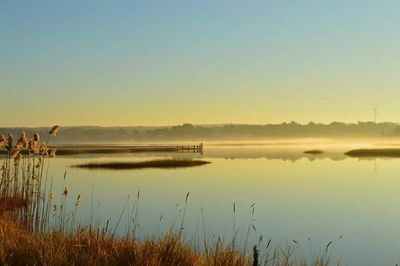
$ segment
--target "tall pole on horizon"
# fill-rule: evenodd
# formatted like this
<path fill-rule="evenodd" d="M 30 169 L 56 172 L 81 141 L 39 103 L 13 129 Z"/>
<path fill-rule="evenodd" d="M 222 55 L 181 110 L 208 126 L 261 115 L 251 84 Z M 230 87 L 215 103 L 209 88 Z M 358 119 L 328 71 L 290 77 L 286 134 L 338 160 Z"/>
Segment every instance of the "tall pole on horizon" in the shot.
<path fill-rule="evenodd" d="M 376 106 L 374 109 L 373 107 L 374 113 L 374 123 L 378 122 L 377 121 L 377 114 L 378 110 Z"/>

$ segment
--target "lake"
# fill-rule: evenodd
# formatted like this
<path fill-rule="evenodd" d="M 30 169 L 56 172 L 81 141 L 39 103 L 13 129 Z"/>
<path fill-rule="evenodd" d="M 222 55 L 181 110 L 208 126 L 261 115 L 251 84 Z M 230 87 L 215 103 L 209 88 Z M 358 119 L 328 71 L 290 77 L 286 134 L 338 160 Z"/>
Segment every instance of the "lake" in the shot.
<path fill-rule="evenodd" d="M 154 153 L 98 155 L 60 156 L 51 160 L 49 177 L 54 177 L 54 191 L 59 199 L 63 189 L 63 174 L 67 171 L 65 183 L 69 190 L 69 206 L 73 206 L 76 196 L 82 192 L 83 198 L 77 212 L 78 220 L 83 224 L 93 223 L 103 228 L 110 218 L 109 223 L 121 235 L 126 232 L 131 210 L 140 191 L 137 220 L 139 224 L 138 235 L 156 235 L 175 224 L 175 229 L 179 231 L 186 195 L 190 191 L 184 223 L 185 238 L 200 246 L 205 233 L 209 240 L 220 236 L 229 244 L 234 234 L 234 220 L 237 228 L 243 225 L 237 237 L 237 247 L 249 249 L 258 242 L 259 236 L 264 235 L 263 246 L 270 237 L 275 245 L 291 243 L 303 257 L 308 258 L 312 252 L 322 254 L 330 240 L 333 251 L 332 262 L 338 261 L 343 265 L 394 265 L 400 258 L 398 251 L 400 244 L 400 211 L 398 199 L 400 184 L 400 159 L 364 159 L 350 158 L 342 154 L 351 146 L 326 145 L 322 148 L 328 152 L 318 155 L 302 154 L 311 145 L 259 145 L 248 145 L 206 145 L 204 154 L 176 153 Z M 111 170 L 98 171 L 70 168 L 72 164 L 96 161 L 109 161 L 118 160 L 135 161 L 169 157 L 178 158 L 199 158 L 213 163 L 193 168 L 173 169 Z M 245 238 L 252 218 L 254 227 L 250 229 L 249 244 L 245 247 Z M 255 209 L 253 219 L 250 210 L 253 203 Z M 234 219 L 233 207 L 234 202 L 236 210 Z M 293 239 L 300 243 L 295 246 Z M 122 219 L 117 222 L 123 211 Z"/>

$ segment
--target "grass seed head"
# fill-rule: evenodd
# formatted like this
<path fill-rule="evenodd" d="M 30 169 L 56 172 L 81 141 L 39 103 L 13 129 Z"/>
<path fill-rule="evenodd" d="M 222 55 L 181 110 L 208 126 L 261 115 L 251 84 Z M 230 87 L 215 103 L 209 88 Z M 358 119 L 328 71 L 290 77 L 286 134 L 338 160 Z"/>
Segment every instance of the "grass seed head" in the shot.
<path fill-rule="evenodd" d="M 39 133 L 34 133 L 33 139 L 35 140 L 33 141 L 39 142 L 40 141 L 40 137 Z"/>
<path fill-rule="evenodd" d="M 56 148 L 55 150 L 54 148 L 50 150 L 49 156 L 52 158 L 56 157 Z"/>
<path fill-rule="evenodd" d="M 65 187 L 63 193 L 64 196 L 66 197 L 68 194 L 68 189 L 69 188 Z"/>
<path fill-rule="evenodd" d="M 20 150 L 19 149 L 15 149 L 9 153 L 10 157 L 14 159 L 15 158 L 20 154 Z"/>
<path fill-rule="evenodd" d="M 50 135 L 55 136 L 56 136 L 57 133 L 60 127 L 59 125 L 54 125 L 56 126 L 53 126 L 51 130 L 49 132 Z"/>
<path fill-rule="evenodd" d="M 13 140 L 14 138 L 12 133 L 9 133 L 7 137 L 7 148 L 10 152 L 11 151 L 13 144 Z"/>

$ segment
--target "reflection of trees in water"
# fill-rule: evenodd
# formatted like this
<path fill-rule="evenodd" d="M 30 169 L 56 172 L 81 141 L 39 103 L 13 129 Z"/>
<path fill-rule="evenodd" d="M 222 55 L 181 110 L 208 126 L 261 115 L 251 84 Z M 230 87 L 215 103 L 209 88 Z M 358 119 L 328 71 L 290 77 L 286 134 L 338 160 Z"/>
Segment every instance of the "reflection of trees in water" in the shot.
<path fill-rule="evenodd" d="M 301 159 L 307 159 L 311 161 L 319 160 L 324 159 L 328 159 L 336 161 L 344 160 L 348 157 L 342 153 L 336 153 L 338 152 L 330 153 L 314 154 L 306 154 L 302 151 L 274 151 L 262 150 L 256 151 L 247 150 L 223 151 L 218 151 L 210 150 L 210 151 L 206 149 L 204 153 L 204 157 L 209 158 L 239 159 L 260 159 L 277 160 L 290 161 L 294 162 Z"/>

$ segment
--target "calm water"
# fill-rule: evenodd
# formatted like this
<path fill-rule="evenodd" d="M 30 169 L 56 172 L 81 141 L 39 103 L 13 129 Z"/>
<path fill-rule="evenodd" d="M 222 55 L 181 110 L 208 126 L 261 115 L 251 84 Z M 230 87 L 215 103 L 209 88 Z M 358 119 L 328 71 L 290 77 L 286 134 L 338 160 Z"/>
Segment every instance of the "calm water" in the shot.
<path fill-rule="evenodd" d="M 59 157 L 51 161 L 50 173 L 55 179 L 55 191 L 58 196 L 63 192 L 63 173 L 67 171 L 66 183 L 70 192 L 71 203 L 80 192 L 84 195 L 77 217 L 83 223 L 90 222 L 92 195 L 94 204 L 94 223 L 104 226 L 108 218 L 114 227 L 127 201 L 127 196 L 131 194 L 128 209 L 133 206 L 136 195 L 140 189 L 139 212 L 139 234 L 154 235 L 161 216 L 160 231 L 173 225 L 177 215 L 176 206 L 179 202 L 178 210 L 183 208 L 186 194 L 190 192 L 184 230 L 187 238 L 196 242 L 202 240 L 204 229 L 202 214 L 205 218 L 205 229 L 207 236 L 220 235 L 228 242 L 233 237 L 233 203 L 236 202 L 236 215 L 237 225 L 243 224 L 249 226 L 249 207 L 255 202 L 254 225 L 257 231 L 251 230 L 249 246 L 262 234 L 267 241 L 270 237 L 276 243 L 284 244 L 296 240 L 300 243 L 299 252 L 307 256 L 313 251 L 324 250 L 326 244 L 333 239 L 333 261 L 340 260 L 342 265 L 394 265 L 400 258 L 398 250 L 400 243 L 400 214 L 399 199 L 400 177 L 400 160 L 358 160 L 344 156 L 342 148 L 330 147 L 327 154 L 316 156 L 302 154 L 304 147 L 282 145 L 254 147 L 248 146 L 207 146 L 204 155 L 182 154 L 151 154 L 99 156 L 90 155 L 69 157 Z M 139 160 L 171 156 L 175 157 L 202 158 L 213 163 L 200 167 L 170 170 L 158 169 L 112 171 L 92 171 L 68 167 L 78 162 L 108 160 Z M 124 215 L 118 228 L 119 234 L 126 232 L 128 216 Z M 239 233 L 239 242 L 244 245 L 243 236 Z M 180 218 L 178 220 L 176 228 L 180 227 Z"/>

